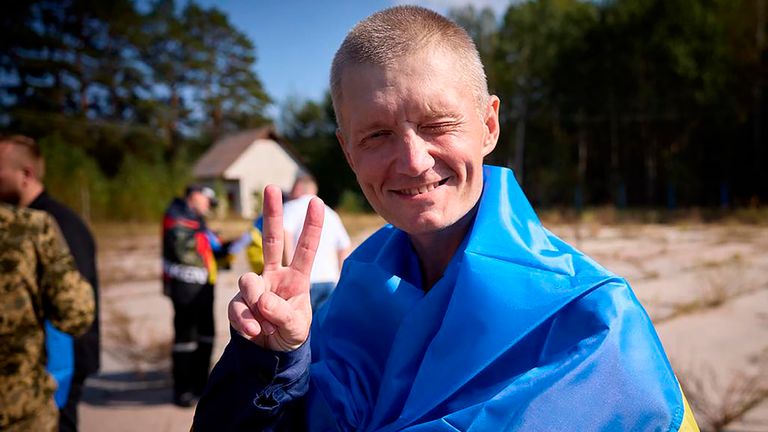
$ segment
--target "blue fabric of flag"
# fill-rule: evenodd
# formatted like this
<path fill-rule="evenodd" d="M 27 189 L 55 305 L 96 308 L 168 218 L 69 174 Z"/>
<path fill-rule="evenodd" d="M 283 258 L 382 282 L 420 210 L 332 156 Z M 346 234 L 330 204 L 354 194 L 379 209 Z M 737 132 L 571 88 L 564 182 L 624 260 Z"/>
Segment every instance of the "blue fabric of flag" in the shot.
<path fill-rule="evenodd" d="M 53 376 L 57 383 L 57 389 L 54 395 L 55 402 L 59 408 L 63 407 L 67 401 L 74 371 L 74 348 L 72 336 L 57 329 L 47 319 L 45 322 L 45 341 L 47 356 L 46 370 Z"/>
<path fill-rule="evenodd" d="M 222 244 L 220 240 L 216 234 L 209 229 L 205 229 L 205 235 L 208 241 L 213 252 L 219 252 L 222 248 Z"/>
<path fill-rule="evenodd" d="M 485 166 L 484 189 L 473 226 L 440 280 L 426 292 L 421 289 L 419 262 L 406 233 L 388 225 L 367 240 L 346 260 L 338 288 L 327 304 L 314 318 L 309 408 L 310 430 L 419 431 L 657 431 L 677 430 L 683 419 L 684 407 L 679 386 L 651 322 L 625 280 L 619 278 L 552 234 L 542 226 L 509 169 Z"/>
<path fill-rule="evenodd" d="M 263 232 L 263 215 L 259 215 L 253 222 L 253 226 L 260 231 Z"/>

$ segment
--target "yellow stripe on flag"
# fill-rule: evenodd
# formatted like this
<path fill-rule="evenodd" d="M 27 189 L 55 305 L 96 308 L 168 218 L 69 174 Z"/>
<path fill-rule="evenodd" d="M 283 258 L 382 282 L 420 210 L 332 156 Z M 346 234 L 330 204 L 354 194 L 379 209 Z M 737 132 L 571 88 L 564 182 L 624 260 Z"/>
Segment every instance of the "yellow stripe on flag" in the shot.
<path fill-rule="evenodd" d="M 678 428 L 678 432 L 700 432 L 699 428 L 694 418 L 693 413 L 684 394 L 681 388 L 681 395 L 684 405 L 684 416 L 679 429 Z"/>

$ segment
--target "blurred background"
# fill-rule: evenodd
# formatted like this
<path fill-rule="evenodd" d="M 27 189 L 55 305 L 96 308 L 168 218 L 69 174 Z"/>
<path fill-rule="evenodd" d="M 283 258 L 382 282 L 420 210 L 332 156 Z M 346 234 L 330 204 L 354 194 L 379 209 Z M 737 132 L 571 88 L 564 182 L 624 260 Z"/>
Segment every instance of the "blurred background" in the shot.
<path fill-rule="evenodd" d="M 412 1 L 454 18 L 474 37 L 485 65 L 491 91 L 501 98 L 501 139 L 488 162 L 513 168 L 527 195 L 550 228 L 630 280 L 654 321 L 685 386 L 703 430 L 768 430 L 768 206 L 768 149 L 766 145 L 766 87 L 768 83 L 767 0 L 581 0 L 495 1 Z M 316 1 L 30 0 L 2 2 L 0 40 L 0 133 L 22 133 L 40 140 L 46 160 L 46 189 L 89 221 L 97 235 L 103 295 L 104 369 L 91 381 L 82 411 L 83 430 L 101 430 L 104 420 L 117 419 L 114 430 L 152 430 L 184 430 L 192 414 L 170 405 L 167 368 L 172 309 L 160 293 L 159 221 L 167 202 L 191 181 L 201 181 L 200 165 L 209 150 L 234 136 L 266 137 L 279 143 L 296 163 L 316 176 L 325 202 L 338 209 L 357 244 L 383 222 L 370 211 L 337 144 L 327 81 L 332 56 L 348 30 L 361 18 L 400 1 Z M 234 236 L 248 228 L 250 211 L 230 201 L 212 223 L 223 235 Z M 217 294 L 218 350 L 228 341 L 225 307 L 244 262 L 237 263 Z M 237 199 L 224 177 L 204 176 L 224 198 Z M 246 192 L 258 198 L 262 184 Z"/>
<path fill-rule="evenodd" d="M 346 191 L 349 206 L 363 200 L 334 140 L 335 125 L 327 92 L 327 75 L 334 50 L 355 21 L 393 2 L 270 2 L 224 1 L 220 2 L 55 0 L 4 2 L 0 45 L 0 128 L 40 139 L 45 147 L 50 192 L 95 220 L 156 220 L 168 199 L 190 179 L 193 162 L 221 136 L 271 123 L 317 176 L 327 201 L 336 206 Z M 525 2 L 423 2 L 465 25 L 477 42 L 487 69 L 490 87 L 502 100 L 502 137 L 489 162 L 513 168 L 533 203 L 541 207 L 610 205 L 619 208 L 757 208 L 768 199 L 768 151 L 765 147 L 766 83 L 765 0 L 644 0 L 598 1 L 550 0 Z"/>

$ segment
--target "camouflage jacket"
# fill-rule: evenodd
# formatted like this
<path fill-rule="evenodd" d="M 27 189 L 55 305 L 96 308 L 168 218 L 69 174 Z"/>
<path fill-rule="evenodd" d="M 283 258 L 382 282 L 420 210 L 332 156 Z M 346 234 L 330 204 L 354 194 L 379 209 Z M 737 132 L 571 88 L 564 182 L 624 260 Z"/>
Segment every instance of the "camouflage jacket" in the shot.
<path fill-rule="evenodd" d="M 33 415 L 50 401 L 56 385 L 45 369 L 47 359 L 44 341 L 44 323 L 47 319 L 57 328 L 74 336 L 88 330 L 94 316 L 94 300 L 92 288 L 81 276 L 74 266 L 74 262 L 53 219 L 42 211 L 16 208 L 0 203 L 0 390 L 0 431 L 19 421 Z"/>

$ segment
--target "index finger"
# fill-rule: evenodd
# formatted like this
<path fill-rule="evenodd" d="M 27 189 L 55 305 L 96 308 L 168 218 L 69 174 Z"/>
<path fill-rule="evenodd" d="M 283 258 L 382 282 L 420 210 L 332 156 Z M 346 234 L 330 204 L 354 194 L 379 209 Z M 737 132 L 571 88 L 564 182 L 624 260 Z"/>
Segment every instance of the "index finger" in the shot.
<path fill-rule="evenodd" d="M 320 239 L 323 225 L 325 208 L 322 200 L 316 197 L 310 201 L 302 230 L 296 246 L 294 256 L 291 264 L 291 268 L 309 277 Z"/>
<path fill-rule="evenodd" d="M 264 255 L 264 271 L 277 269 L 281 266 L 283 253 L 284 239 L 282 196 L 281 190 L 276 185 L 268 185 L 264 191 L 263 234 L 262 238 Z"/>

